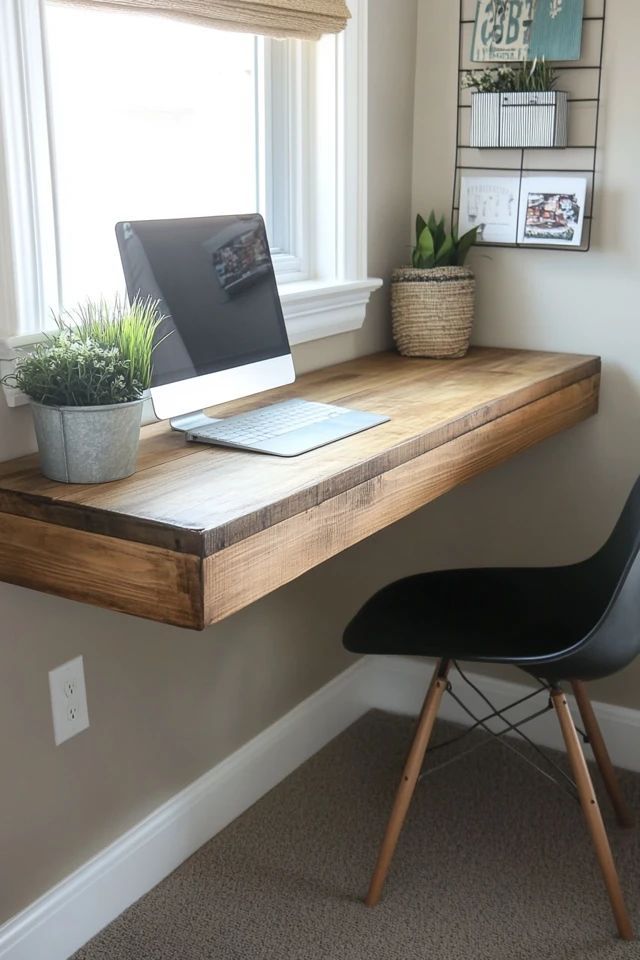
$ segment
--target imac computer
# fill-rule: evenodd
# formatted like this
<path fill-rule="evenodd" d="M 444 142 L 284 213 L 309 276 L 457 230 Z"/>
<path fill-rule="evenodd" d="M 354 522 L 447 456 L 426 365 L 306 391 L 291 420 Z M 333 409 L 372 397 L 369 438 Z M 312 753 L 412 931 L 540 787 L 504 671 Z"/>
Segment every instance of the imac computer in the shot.
<path fill-rule="evenodd" d="M 292 399 L 221 420 L 206 416 L 202 409 L 294 382 L 295 373 L 263 220 L 258 214 L 242 215 L 117 223 L 116 233 L 129 298 L 144 297 L 157 301 L 163 319 L 157 331 L 153 357 L 151 396 L 157 418 L 171 420 L 172 428 L 186 432 L 187 439 L 285 456 L 295 455 L 387 421 L 385 416 L 307 401 Z"/>

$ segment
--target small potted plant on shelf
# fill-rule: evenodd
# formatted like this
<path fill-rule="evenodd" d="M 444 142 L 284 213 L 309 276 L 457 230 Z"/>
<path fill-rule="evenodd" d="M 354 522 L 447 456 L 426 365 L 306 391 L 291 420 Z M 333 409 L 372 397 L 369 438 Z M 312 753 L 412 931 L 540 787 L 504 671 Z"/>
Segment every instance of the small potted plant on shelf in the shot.
<path fill-rule="evenodd" d="M 465 259 L 477 236 L 477 226 L 459 238 L 454 227 L 450 233 L 446 232 L 444 216 L 438 221 L 432 211 L 427 222 L 420 214 L 416 220 L 416 242 L 412 256 L 412 266 L 395 270 L 392 275 L 391 299 L 393 334 L 399 352 L 406 356 L 441 358 L 463 357 L 468 350 L 474 313 L 475 280 L 472 272 L 464 266 Z"/>
<path fill-rule="evenodd" d="M 471 103 L 470 146 L 481 148 L 561 148 L 567 146 L 568 130 L 568 93 L 554 89 L 559 75 L 545 60 L 536 60 L 530 63 L 526 61 L 512 66 L 467 71 L 463 78 L 463 86 L 472 90 Z"/>
<path fill-rule="evenodd" d="M 17 359 L 15 372 L 4 380 L 25 393 L 30 399 L 43 474 L 53 480 L 72 483 L 99 483 L 123 478 L 135 472 L 144 390 L 150 386 L 154 337 L 161 320 L 157 303 L 149 300 L 135 300 L 130 307 L 117 298 L 113 303 L 90 301 L 74 310 L 56 317 L 58 330 Z"/>

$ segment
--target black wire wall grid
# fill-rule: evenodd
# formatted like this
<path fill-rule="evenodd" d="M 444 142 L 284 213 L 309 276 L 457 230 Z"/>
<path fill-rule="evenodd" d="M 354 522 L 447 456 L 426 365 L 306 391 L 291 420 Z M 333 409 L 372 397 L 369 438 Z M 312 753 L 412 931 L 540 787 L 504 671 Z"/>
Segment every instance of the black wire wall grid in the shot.
<path fill-rule="evenodd" d="M 464 75 L 470 70 L 499 66 L 470 61 L 471 41 L 475 20 L 476 0 L 459 0 L 458 72 L 455 160 L 452 209 L 452 223 L 458 224 L 461 180 L 466 171 L 482 177 L 482 170 L 497 176 L 509 174 L 519 177 L 517 239 L 520 235 L 520 205 L 523 179 L 528 176 L 580 175 L 587 178 L 586 209 L 580 246 L 548 243 L 500 242 L 480 242 L 477 247 L 497 247 L 536 250 L 564 250 L 572 252 L 586 252 L 591 248 L 594 202 L 596 184 L 604 44 L 607 0 L 585 0 L 585 12 L 583 18 L 583 53 L 581 61 L 554 63 L 554 69 L 564 78 L 563 89 L 569 90 L 569 139 L 567 147 L 489 148 L 471 148 L 469 140 L 471 107 L 470 96 L 463 86 Z M 572 116 L 576 104 L 581 104 L 583 109 L 591 112 L 590 124 L 591 134 L 573 143 L 572 132 L 575 126 Z M 549 166 L 535 165 L 534 157 L 552 153 L 560 158 L 575 154 L 579 159 L 576 166 Z M 507 165 L 487 163 L 488 154 L 507 159 Z M 592 95 L 582 96 L 585 78 Z M 590 51 L 597 53 L 589 63 Z M 571 90 L 577 85 L 578 91 Z"/>

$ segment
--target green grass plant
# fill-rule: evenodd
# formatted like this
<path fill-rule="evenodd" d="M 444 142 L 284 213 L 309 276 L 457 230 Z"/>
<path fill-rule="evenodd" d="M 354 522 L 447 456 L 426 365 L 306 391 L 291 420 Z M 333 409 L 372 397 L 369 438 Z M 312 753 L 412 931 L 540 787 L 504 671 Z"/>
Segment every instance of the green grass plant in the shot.
<path fill-rule="evenodd" d="M 21 390 L 36 402 L 59 406 L 93 406 L 124 403 L 140 399 L 151 382 L 152 356 L 157 329 L 162 320 L 156 301 L 136 299 L 129 307 L 120 297 L 111 302 L 104 300 L 86 302 L 55 317 L 58 330 L 33 347 L 21 352 L 14 372 L 2 381 Z"/>
<path fill-rule="evenodd" d="M 558 81 L 558 72 L 544 60 L 535 58 L 532 62 L 525 61 L 512 65 L 503 65 L 499 67 L 480 70 L 467 70 L 463 78 L 463 86 L 476 92 L 485 93 L 528 92 L 547 92 L 553 90 Z"/>
<path fill-rule="evenodd" d="M 102 298 L 96 301 L 89 300 L 57 318 L 58 326 L 81 341 L 98 343 L 117 348 L 121 356 L 129 362 L 130 379 L 141 385 L 141 389 L 147 389 L 151 384 L 152 356 L 155 335 L 162 318 L 159 313 L 157 302 L 149 298 L 136 298 L 129 306 L 123 298 L 117 297 L 111 302 Z"/>

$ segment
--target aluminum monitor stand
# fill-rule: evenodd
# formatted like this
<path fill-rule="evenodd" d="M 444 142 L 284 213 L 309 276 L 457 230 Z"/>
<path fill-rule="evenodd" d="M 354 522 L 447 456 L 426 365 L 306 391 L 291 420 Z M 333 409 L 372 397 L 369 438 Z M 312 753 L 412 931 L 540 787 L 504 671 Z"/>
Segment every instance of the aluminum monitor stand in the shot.
<path fill-rule="evenodd" d="M 220 418 L 212 418 L 206 415 L 203 410 L 199 410 L 170 419 L 170 425 L 173 430 L 186 433 L 214 423 L 219 422 Z"/>

